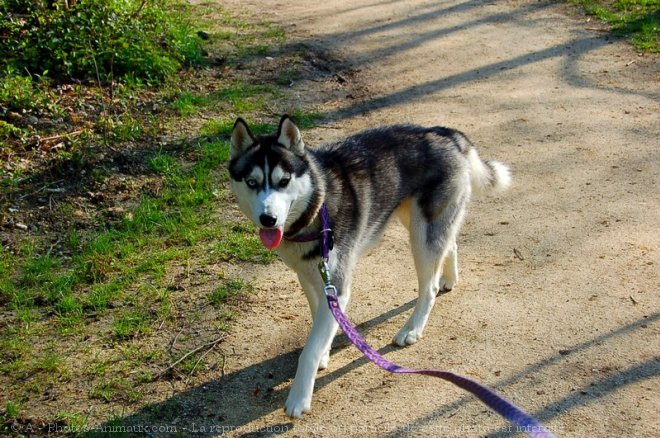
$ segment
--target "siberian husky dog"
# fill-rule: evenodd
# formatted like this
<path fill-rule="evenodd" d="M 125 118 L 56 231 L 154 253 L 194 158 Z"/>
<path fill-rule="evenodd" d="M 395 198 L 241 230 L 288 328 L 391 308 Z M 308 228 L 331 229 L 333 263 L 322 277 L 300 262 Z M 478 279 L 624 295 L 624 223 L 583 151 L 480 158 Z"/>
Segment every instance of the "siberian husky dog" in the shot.
<path fill-rule="evenodd" d="M 334 242 L 328 264 L 342 310 L 347 308 L 351 292 L 351 278 L 359 256 L 376 244 L 390 218 L 396 214 L 407 229 L 419 284 L 419 297 L 414 310 L 405 324 L 393 338 L 393 344 L 403 346 L 417 342 L 421 337 L 438 292 L 452 290 L 458 279 L 456 239 L 471 195 L 491 189 L 502 192 L 511 182 L 508 167 L 497 161 L 482 161 L 473 145 L 464 134 L 448 128 L 399 125 L 370 129 L 337 142 L 310 149 L 305 146 L 298 128 L 286 114 L 281 120 L 276 134 L 261 136 L 254 136 L 243 119 L 237 119 L 232 133 L 229 168 L 232 190 L 243 213 L 257 225 L 262 242 L 268 249 L 276 249 L 283 261 L 296 272 L 312 312 L 313 324 L 305 346 L 299 358 L 297 372 L 284 408 L 289 416 L 298 417 L 310 410 L 316 371 L 328 367 L 330 347 L 338 327 L 325 302 L 323 289 L 324 283 L 317 268 L 321 254 L 320 237 L 321 227 L 320 210 L 323 204 L 327 205 Z"/>

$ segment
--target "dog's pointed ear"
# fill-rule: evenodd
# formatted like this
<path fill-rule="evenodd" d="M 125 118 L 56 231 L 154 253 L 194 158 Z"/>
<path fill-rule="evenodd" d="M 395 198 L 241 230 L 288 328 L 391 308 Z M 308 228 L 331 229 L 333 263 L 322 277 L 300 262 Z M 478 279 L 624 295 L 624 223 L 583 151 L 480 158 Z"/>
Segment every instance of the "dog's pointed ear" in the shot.
<path fill-rule="evenodd" d="M 290 150 L 297 155 L 301 156 L 304 155 L 304 145 L 300 131 L 288 115 L 284 115 L 281 120 L 278 131 L 278 143 Z"/>
<path fill-rule="evenodd" d="M 246 123 L 242 118 L 238 118 L 235 122 L 231 138 L 230 158 L 233 159 L 241 155 L 256 142 Z"/>

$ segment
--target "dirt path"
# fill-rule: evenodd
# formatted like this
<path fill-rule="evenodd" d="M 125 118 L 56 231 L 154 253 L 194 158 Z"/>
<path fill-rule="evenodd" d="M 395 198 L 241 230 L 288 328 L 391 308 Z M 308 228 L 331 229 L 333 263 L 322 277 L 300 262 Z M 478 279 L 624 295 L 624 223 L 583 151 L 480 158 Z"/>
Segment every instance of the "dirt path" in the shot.
<path fill-rule="evenodd" d="M 362 261 L 356 280 L 351 319 L 360 325 L 368 340 L 390 359 L 409 366 L 448 368 L 494 386 L 563 436 L 660 437 L 659 409 L 660 325 L 659 284 L 660 163 L 659 72 L 657 56 L 639 56 L 625 42 L 611 39 L 551 3 L 532 1 L 368 1 L 229 1 L 221 2 L 267 16 L 287 29 L 290 40 L 329 50 L 344 60 L 354 73 L 344 85 L 347 98 L 329 102 L 323 96 L 306 93 L 314 84 L 299 84 L 302 94 L 330 116 L 331 123 L 307 135 L 309 145 L 378 124 L 401 122 L 448 125 L 465 131 L 479 147 L 483 158 L 497 158 L 512 166 L 515 184 L 507 194 L 474 201 L 461 235 L 459 257 L 461 280 L 457 289 L 439 298 L 422 342 L 401 350 L 388 344 L 413 307 L 417 285 L 403 230 L 398 225 L 389 230 L 381 247 Z M 288 420 L 282 408 L 311 317 L 294 276 L 279 263 L 255 274 L 260 289 L 252 309 L 243 315 L 225 347 L 227 362 L 224 377 L 175 396 L 186 407 L 186 429 L 235 428 L 231 436 L 502 436 L 511 436 L 507 423 L 453 385 L 422 377 L 393 377 L 368 364 L 340 338 L 335 343 L 329 368 L 319 374 L 312 412 L 302 420 Z"/>

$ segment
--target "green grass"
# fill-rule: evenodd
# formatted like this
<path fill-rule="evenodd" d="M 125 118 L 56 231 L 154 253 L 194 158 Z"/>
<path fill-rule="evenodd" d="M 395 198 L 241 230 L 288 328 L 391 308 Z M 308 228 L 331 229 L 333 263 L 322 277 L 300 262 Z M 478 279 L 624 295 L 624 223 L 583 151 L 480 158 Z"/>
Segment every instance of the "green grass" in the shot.
<path fill-rule="evenodd" d="M 265 107 L 266 98 L 276 98 L 282 95 L 276 87 L 269 84 L 252 84 L 237 82 L 221 89 L 213 94 L 213 98 L 217 100 L 230 103 L 237 113 L 247 113 Z"/>
<path fill-rule="evenodd" d="M 626 36 L 637 49 L 647 52 L 660 52 L 660 2 L 656 0 L 616 0 L 612 1 L 598 0 L 570 0 L 571 3 L 578 4 L 582 6 L 587 14 L 592 15 L 611 25 L 614 33 L 621 36 Z"/>
<path fill-rule="evenodd" d="M 114 334 L 118 340 L 125 340 L 137 336 L 150 333 L 150 318 L 144 309 L 139 309 L 119 316 L 114 322 L 113 325 Z"/>
<path fill-rule="evenodd" d="M 205 110 L 212 110 L 218 112 L 229 112 L 243 114 L 259 111 L 266 107 L 266 102 L 283 97 L 282 92 L 276 86 L 269 84 L 252 84 L 240 81 L 233 81 L 220 89 L 208 94 L 188 92 L 182 92 L 173 97 L 169 107 L 175 110 L 182 116 L 190 116 Z"/>
<path fill-rule="evenodd" d="M 205 137 L 217 137 L 226 139 L 230 138 L 236 119 L 220 118 L 207 121 L 200 129 L 200 134 Z M 299 128 L 304 129 L 309 129 L 317 125 L 323 116 L 317 112 L 304 112 L 300 110 L 295 110 L 291 115 Z M 255 135 L 262 135 L 276 132 L 278 125 L 271 123 L 258 122 L 254 123 L 250 123 L 250 131 Z"/>
<path fill-rule="evenodd" d="M 252 289 L 252 285 L 241 279 L 237 278 L 228 280 L 217 287 L 209 296 L 209 302 L 214 305 L 217 306 L 224 304 L 229 300 L 240 294 L 249 293 Z"/>
<path fill-rule="evenodd" d="M 276 258 L 273 252 L 265 249 L 259 239 L 254 226 L 246 223 L 236 223 L 224 228 L 223 233 L 215 244 L 212 253 L 222 260 L 228 261 L 233 259 L 237 259 L 241 261 L 262 264 L 267 264 L 273 262 Z"/>
<path fill-rule="evenodd" d="M 116 381 L 109 380 L 105 380 L 94 388 L 93 387 L 91 394 L 90 393 L 91 398 L 101 399 L 107 402 L 112 401 L 116 397 L 117 385 Z"/>
<path fill-rule="evenodd" d="M 34 362 L 34 371 L 41 371 L 47 373 L 58 373 L 67 372 L 63 368 L 63 357 L 53 352 L 49 352 Z"/>
<path fill-rule="evenodd" d="M 113 140 L 121 142 L 138 139 L 144 134 L 144 127 L 148 122 L 145 120 L 141 120 L 127 112 L 115 117 L 102 118 L 101 123 L 108 134 L 112 135 Z"/>
<path fill-rule="evenodd" d="M 10 400 L 6 402 L 5 407 L 5 416 L 10 419 L 18 417 L 18 416 L 20 412 L 20 404 L 17 403 Z"/>
<path fill-rule="evenodd" d="M 227 119 L 221 118 L 208 121 L 200 128 L 200 135 L 207 137 L 218 137 L 227 139 L 230 138 L 236 119 Z M 256 135 L 261 135 L 276 132 L 277 128 L 277 124 L 269 123 L 260 122 L 262 123 L 254 123 L 250 124 L 250 131 Z"/>
<path fill-rule="evenodd" d="M 158 197 L 144 196 L 129 216 L 114 227 L 87 238 L 88 243 L 67 263 L 52 254 L 37 252 L 36 242 L 27 241 L 21 252 L 18 265 L 8 254 L 2 252 L 3 295 L 14 310 L 51 306 L 61 318 L 82 316 L 83 307 L 100 311 L 106 309 L 111 301 L 122 298 L 122 292 L 137 275 L 144 274 L 157 277 L 163 274 L 165 263 L 186 254 L 185 247 L 206 240 L 215 240 L 223 231 L 216 230 L 211 218 L 215 206 L 212 202 L 217 198 L 218 179 L 226 178 L 225 173 L 217 170 L 228 159 L 228 144 L 224 142 L 206 142 L 198 146 L 198 161 L 184 171 L 175 157 L 160 153 L 149 161 L 153 170 L 164 177 L 164 189 Z M 82 243 L 74 229 L 69 235 L 70 246 L 78 248 Z M 246 230 L 230 228 L 229 238 L 240 243 L 242 236 L 233 236 Z M 74 296 L 74 291 L 87 285 L 87 293 Z M 239 260 L 248 258 L 249 249 L 243 248 Z M 258 257 L 262 251 L 256 251 Z"/>
<path fill-rule="evenodd" d="M 124 218 L 94 232 L 71 229 L 63 239 L 73 255 L 67 258 L 51 252 L 35 238 L 26 238 L 15 254 L 0 248 L 0 300 L 14 315 L 15 321 L 0 337 L 0 349 L 8 359 L 0 365 L 0 374 L 31 379 L 33 383 L 23 388 L 39 389 L 53 376 L 68 378 L 72 371 L 67 369 L 61 352 L 40 352 L 33 356 L 28 344 L 34 335 L 43 337 L 52 331 L 59 336 L 81 336 L 88 324 L 101 319 L 110 321 L 107 343 L 122 345 L 153 335 L 157 325 L 172 318 L 171 292 L 166 287 L 168 264 L 184 263 L 193 258 L 209 263 L 230 262 L 266 264 L 275 260 L 274 253 L 265 249 L 258 238 L 255 228 L 244 219 L 218 216 L 218 202 L 230 202 L 225 183 L 228 177 L 225 168 L 229 150 L 228 137 L 234 122 L 220 120 L 214 129 L 220 138 L 209 141 L 202 140 L 189 150 L 195 160 L 189 161 L 166 151 L 157 152 L 148 162 L 152 172 L 163 180 L 157 196 L 143 194 L 131 210 L 127 210 Z M 153 373 L 141 368 L 143 364 L 164 362 L 156 355 L 140 362 L 138 353 L 133 353 L 133 359 L 125 358 L 119 362 L 142 371 L 127 383 L 109 379 L 96 385 L 89 397 L 109 403 L 118 402 L 134 403 L 141 401 L 142 393 L 138 386 L 153 380 Z M 238 295 L 251 291 L 251 286 L 238 278 L 219 284 L 207 299 L 212 306 L 222 306 Z M 119 372 L 118 363 L 105 359 L 92 366 L 92 375 L 112 376 Z M 222 307 L 213 326 L 223 330 L 236 313 Z M 182 372 L 195 374 L 204 369 L 205 363 L 190 362 L 181 365 Z M 254 124 L 255 132 L 269 132 L 275 127 L 274 123 Z M 311 114 L 305 124 L 316 118 Z M 305 114 L 297 114 L 304 121 Z"/>
<path fill-rule="evenodd" d="M 49 162 L 74 169 L 91 180 L 89 188 L 54 196 L 44 211 L 56 210 L 63 219 L 62 229 L 50 234 L 39 228 L 13 234 L 11 244 L 0 246 L 0 308 L 5 315 L 0 333 L 0 384 L 8 390 L 2 419 L 28 416 L 46 389 L 76 382 L 89 389 L 78 401 L 80 405 L 108 404 L 114 407 L 141 403 L 151 384 L 175 358 L 208 340 L 196 335 L 203 326 L 207 336 L 217 337 L 238 313 L 231 304 L 251 291 L 253 285 L 238 278 L 226 279 L 216 273 L 228 265 L 270 264 L 277 257 L 262 246 L 254 226 L 237 213 L 228 190 L 229 137 L 237 114 L 247 118 L 255 135 L 276 130 L 273 102 L 284 98 L 287 86 L 279 87 L 275 78 L 295 77 L 295 70 L 275 74 L 267 84 L 256 84 L 237 75 L 218 79 L 208 93 L 185 81 L 175 85 L 176 77 L 168 78 L 158 89 L 129 74 L 111 91 L 116 107 L 105 107 L 104 92 L 78 84 L 67 91 L 77 99 L 70 104 L 86 111 L 95 104 L 103 108 L 102 117 L 90 130 L 90 136 L 62 137 L 67 147 Z M 138 175 L 120 175 L 129 182 L 139 178 L 150 183 L 130 193 L 130 197 L 112 217 L 103 203 L 84 223 L 66 221 L 84 208 L 79 205 L 87 190 L 101 191 L 108 180 L 119 175 L 114 163 L 97 159 L 96 155 L 136 147 L 142 152 Z M 274 26 L 249 24 L 223 13 L 220 22 L 231 33 L 228 65 L 252 60 L 238 58 L 271 51 L 285 40 L 282 30 Z M 38 105 L 33 110 L 57 113 L 48 83 L 30 82 L 12 72 L 12 88 L 1 89 L 0 103 L 17 99 L 16 106 Z M 36 191 L 46 197 L 59 176 L 33 186 L 35 171 L 18 169 L 1 179 L 0 188 L 16 197 Z M 217 352 L 199 352 L 177 366 L 178 372 L 194 377 L 222 358 Z M 199 114 L 215 116 L 198 130 L 166 132 L 167 143 L 152 141 L 153 126 L 168 127 L 172 118 L 182 127 Z M 161 107 L 160 122 L 139 118 L 144 92 L 155 96 Z M 76 412 L 55 412 L 46 420 L 84 426 L 90 420 Z M 27 128 L 18 128 L 6 122 L 0 125 L 0 138 L 26 136 Z M 299 111 L 294 114 L 303 130 L 313 126 L 320 116 Z M 186 330 L 170 351 L 169 344 L 182 329 Z M 0 421 L 0 435 L 7 431 Z"/>
<path fill-rule="evenodd" d="M 62 423 L 68 426 L 71 431 L 81 431 L 85 430 L 88 425 L 88 418 L 84 416 L 80 413 L 76 413 L 65 411 L 61 411 L 57 413 L 56 418 L 57 422 Z M 77 433 L 73 434 L 77 436 Z"/>
<path fill-rule="evenodd" d="M 170 105 L 170 107 L 176 110 L 181 116 L 186 117 L 196 114 L 203 108 L 209 105 L 211 101 L 209 97 L 207 96 L 187 91 L 181 91 L 175 99 Z"/>
<path fill-rule="evenodd" d="M 297 126 L 301 129 L 310 129 L 318 125 L 319 122 L 323 117 L 321 113 L 312 111 L 312 112 L 296 109 L 291 115 Z"/>

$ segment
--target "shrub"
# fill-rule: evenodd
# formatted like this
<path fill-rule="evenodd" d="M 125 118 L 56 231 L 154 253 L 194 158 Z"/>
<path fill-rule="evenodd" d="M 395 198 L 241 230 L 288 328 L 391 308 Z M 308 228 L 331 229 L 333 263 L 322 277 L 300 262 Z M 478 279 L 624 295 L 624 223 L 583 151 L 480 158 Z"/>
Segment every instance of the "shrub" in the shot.
<path fill-rule="evenodd" d="M 30 77 L 20 75 L 11 67 L 7 67 L 4 71 L 0 71 L 0 102 L 8 107 L 8 109 L 36 109 L 46 103 L 42 93 L 38 90 L 36 85 Z"/>
<path fill-rule="evenodd" d="M 179 0 L 58 0 L 7 0 L 0 3 L 0 58 L 6 64 L 12 65 L 19 71 L 35 75 L 48 74 L 51 78 L 59 80 L 76 79 L 97 79 L 107 81 L 130 74 L 135 78 L 143 78 L 151 82 L 159 81 L 183 66 L 199 63 L 202 59 L 200 40 L 185 13 L 185 4 Z"/>

